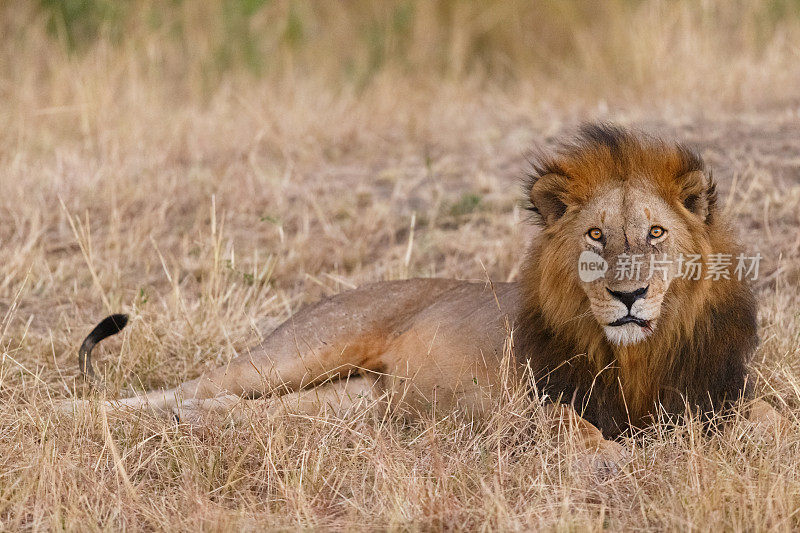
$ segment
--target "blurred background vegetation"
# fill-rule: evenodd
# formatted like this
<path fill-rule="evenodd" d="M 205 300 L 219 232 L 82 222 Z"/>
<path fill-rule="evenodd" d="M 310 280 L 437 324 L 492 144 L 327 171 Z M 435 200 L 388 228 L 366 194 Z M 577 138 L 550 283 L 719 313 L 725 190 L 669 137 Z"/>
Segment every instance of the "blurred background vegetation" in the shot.
<path fill-rule="evenodd" d="M 334 86 L 362 90 L 386 74 L 421 80 L 478 80 L 502 87 L 551 79 L 571 85 L 591 84 L 592 91 L 610 98 L 621 89 L 637 95 L 645 87 L 689 79 L 675 71 L 709 68 L 783 60 L 798 61 L 797 37 L 800 33 L 800 0 L 659 1 L 653 0 L 612 0 L 588 2 L 548 0 L 534 1 L 407 0 L 387 1 L 356 0 L 323 2 L 284 0 L 224 0 L 207 2 L 183 0 L 6 0 L 0 9 L 2 51 L 0 73 L 7 83 L 19 83 L 19 76 L 35 76 L 38 83 L 46 83 L 58 63 L 122 64 L 139 79 L 166 82 L 171 95 L 207 97 L 227 80 L 245 77 L 272 80 L 316 78 Z"/>

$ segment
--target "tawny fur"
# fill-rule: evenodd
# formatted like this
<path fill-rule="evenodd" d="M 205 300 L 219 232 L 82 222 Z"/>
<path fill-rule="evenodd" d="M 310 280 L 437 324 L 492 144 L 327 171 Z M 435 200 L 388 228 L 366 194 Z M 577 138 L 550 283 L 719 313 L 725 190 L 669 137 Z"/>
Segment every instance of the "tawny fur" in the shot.
<path fill-rule="evenodd" d="M 736 252 L 736 246 L 717 209 L 715 187 L 701 158 L 686 148 L 602 124 L 584 128 L 575 140 L 536 160 L 527 192 L 543 226 L 529 249 L 520 282 L 492 284 L 435 279 L 377 283 L 330 298 L 299 312 L 247 353 L 215 371 L 173 389 L 106 403 L 104 408 L 147 407 L 185 417 L 217 410 L 230 413 L 248 410 L 241 398 L 267 397 L 268 411 L 332 408 L 341 411 L 368 400 L 407 416 L 435 407 L 440 410 L 458 409 L 479 417 L 488 411 L 506 383 L 505 376 L 521 376 L 532 367 L 539 393 L 563 406 L 551 410 L 558 419 L 577 426 L 589 446 L 614 454 L 620 451 L 603 439 L 650 423 L 658 410 L 681 416 L 687 407 L 706 416 L 720 412 L 747 394 L 746 366 L 757 344 L 755 302 L 746 284 L 735 279 L 654 281 L 642 308 L 652 315 L 653 330 L 644 331 L 642 342 L 620 346 L 608 340 L 597 313 L 614 312 L 616 303 L 606 294 L 605 285 L 582 285 L 576 272 L 578 252 L 588 247 L 604 253 L 619 247 L 702 254 Z M 655 219 L 670 221 L 670 240 L 652 244 L 638 234 Z M 584 240 L 588 215 L 608 227 L 609 239 L 604 248 Z M 514 347 L 510 370 L 506 365 L 512 338 Z M 762 405 L 753 413 L 770 411 Z"/>

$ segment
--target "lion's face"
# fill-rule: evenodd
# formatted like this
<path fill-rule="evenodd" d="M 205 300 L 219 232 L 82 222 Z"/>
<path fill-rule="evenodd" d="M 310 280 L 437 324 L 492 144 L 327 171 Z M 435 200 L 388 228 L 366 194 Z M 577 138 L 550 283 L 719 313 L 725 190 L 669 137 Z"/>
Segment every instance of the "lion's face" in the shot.
<path fill-rule="evenodd" d="M 665 295 L 676 273 L 679 259 L 689 251 L 681 244 L 688 240 L 688 228 L 682 217 L 654 191 L 648 190 L 647 182 L 629 181 L 622 184 L 608 187 L 585 205 L 571 222 L 573 238 L 576 242 L 576 259 L 581 287 L 587 295 L 592 313 L 611 343 L 622 345 L 634 344 L 643 341 L 656 330 L 661 314 Z M 604 275 L 598 277 L 600 271 L 586 271 L 587 261 L 594 258 L 598 263 L 607 265 Z"/>
<path fill-rule="evenodd" d="M 538 243 L 528 282 L 538 287 L 539 305 L 553 329 L 569 329 L 579 336 L 590 330 L 581 327 L 588 315 L 595 320 L 611 344 L 620 346 L 640 343 L 653 335 L 661 323 L 663 329 L 667 312 L 674 318 L 681 313 L 688 285 L 681 280 L 679 288 L 673 283 L 680 269 L 685 271 L 687 260 L 709 253 L 708 237 L 715 210 L 715 188 L 701 158 L 680 145 L 672 145 L 609 127 L 584 129 L 574 145 L 563 145 L 555 157 L 539 159 L 530 189 L 531 204 L 540 217 L 545 230 Z"/>

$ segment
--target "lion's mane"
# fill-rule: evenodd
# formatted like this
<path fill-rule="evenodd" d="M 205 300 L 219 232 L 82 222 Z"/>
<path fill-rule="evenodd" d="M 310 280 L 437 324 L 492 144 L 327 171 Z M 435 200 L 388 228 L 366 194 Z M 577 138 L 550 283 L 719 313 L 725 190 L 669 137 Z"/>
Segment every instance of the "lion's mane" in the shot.
<path fill-rule="evenodd" d="M 746 367 L 757 345 L 756 304 L 748 285 L 739 279 L 699 280 L 675 279 L 666 293 L 659 328 L 644 342 L 630 346 L 613 346 L 606 340 L 596 320 L 588 313 L 589 305 L 573 264 L 564 264 L 564 255 L 559 253 L 559 243 L 569 237 L 563 225 L 552 228 L 543 222 L 540 234 L 534 239 L 521 275 L 521 307 L 514 333 L 517 352 L 532 369 L 539 393 L 552 400 L 572 401 L 579 413 L 602 430 L 607 437 L 615 437 L 628 429 L 645 426 L 660 414 L 681 416 L 689 410 L 704 416 L 719 412 L 748 392 Z M 717 207 L 715 185 L 701 157 L 690 149 L 605 124 L 583 127 L 573 142 L 560 146 L 553 155 L 536 156 L 528 187 L 550 172 L 564 176 L 567 192 L 575 202 L 587 201 L 605 179 L 624 179 L 634 173 L 647 176 L 670 206 L 681 202 L 688 208 L 702 210 L 703 217 L 684 217 L 693 237 L 692 251 L 702 255 L 705 262 L 711 253 L 737 254 L 737 246 Z M 678 178 L 698 170 L 708 178 L 703 189 L 686 193 L 687 185 Z"/>

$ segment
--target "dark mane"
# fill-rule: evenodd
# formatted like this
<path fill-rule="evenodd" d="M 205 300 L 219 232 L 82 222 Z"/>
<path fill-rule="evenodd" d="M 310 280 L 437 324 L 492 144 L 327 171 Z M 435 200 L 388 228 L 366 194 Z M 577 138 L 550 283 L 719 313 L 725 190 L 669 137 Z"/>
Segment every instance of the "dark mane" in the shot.
<path fill-rule="evenodd" d="M 557 228 L 539 233 L 531 245 L 520 282 L 522 295 L 515 331 L 516 352 L 533 370 L 538 392 L 551 401 L 573 402 L 577 412 L 600 428 L 607 437 L 614 437 L 632 427 L 645 426 L 658 411 L 678 416 L 685 414 L 687 404 L 696 414 L 718 413 L 746 394 L 746 367 L 757 345 L 756 304 L 748 285 L 736 279 L 716 281 L 713 290 L 708 282 L 675 279 L 665 295 L 665 305 L 682 311 L 668 315 L 653 341 L 641 350 L 652 350 L 645 377 L 656 399 L 647 412 L 632 412 L 622 393 L 620 361 L 594 319 L 581 320 L 579 303 L 556 322 L 543 314 L 543 301 L 572 302 L 587 298 L 577 280 L 563 274 L 571 271 L 568 265 L 551 265 L 551 248 L 556 251 L 565 238 Z M 707 211 L 703 230 L 695 230 L 712 251 L 734 253 L 737 247 L 721 222 L 716 208 L 716 188 L 700 154 L 684 145 L 668 142 L 611 124 L 584 124 L 572 139 L 549 152 L 536 152 L 526 184 L 528 194 L 541 178 L 553 173 L 566 190 L 557 192 L 570 197 L 575 205 L 590 199 L 599 186 L 610 180 L 625 181 L 631 176 L 650 180 L 671 206 Z M 557 286 L 543 287 L 541 279 L 558 279 Z M 557 274 L 546 278 L 541 274 L 551 267 Z M 688 189 L 695 198 L 678 196 Z"/>
<path fill-rule="evenodd" d="M 619 169 L 629 169 L 631 165 L 642 152 L 672 152 L 677 158 L 676 176 L 695 171 L 705 171 L 706 167 L 704 161 L 698 152 L 682 143 L 667 144 L 662 140 L 642 132 L 627 129 L 617 125 L 605 122 L 594 123 L 583 123 L 572 138 L 560 143 L 550 152 L 540 149 L 533 150 L 528 160 L 531 169 L 527 177 L 531 180 L 535 180 L 549 173 L 553 173 L 570 177 L 569 173 L 563 164 L 565 160 L 581 159 L 585 157 L 590 158 L 599 151 L 605 151 Z"/>
<path fill-rule="evenodd" d="M 747 383 L 747 366 L 758 344 L 755 302 L 749 290 L 733 290 L 721 304 L 710 309 L 696 325 L 692 333 L 674 346 L 658 392 L 658 401 L 661 411 L 641 420 L 634 420 L 620 392 L 618 367 L 611 353 L 605 354 L 605 364 L 599 368 L 582 347 L 576 345 L 563 335 L 549 327 L 540 310 L 532 306 L 524 307 L 519 314 L 515 332 L 518 354 L 533 371 L 537 393 L 547 402 L 571 402 L 581 416 L 598 427 L 607 438 L 615 438 L 630 429 L 641 427 L 661 413 L 678 419 L 686 414 L 687 404 L 693 413 L 707 419 L 727 409 L 743 396 L 750 396 L 753 383 Z"/>
<path fill-rule="evenodd" d="M 626 145 L 630 144 L 634 139 L 632 134 L 628 131 L 618 126 L 607 123 L 583 123 L 579 130 L 575 145 L 580 149 L 584 149 L 588 147 L 593 147 L 602 146 L 608 149 L 612 157 L 617 161 L 622 162 L 627 156 Z"/>

